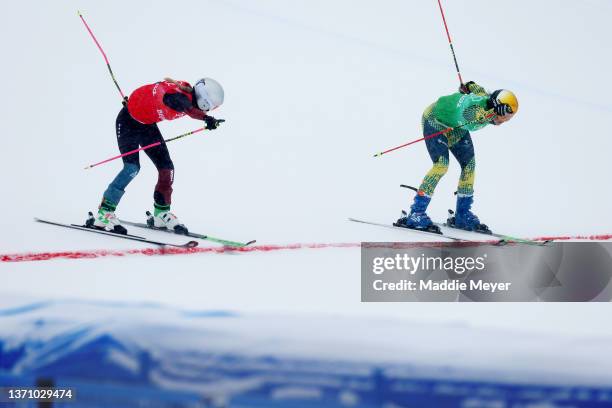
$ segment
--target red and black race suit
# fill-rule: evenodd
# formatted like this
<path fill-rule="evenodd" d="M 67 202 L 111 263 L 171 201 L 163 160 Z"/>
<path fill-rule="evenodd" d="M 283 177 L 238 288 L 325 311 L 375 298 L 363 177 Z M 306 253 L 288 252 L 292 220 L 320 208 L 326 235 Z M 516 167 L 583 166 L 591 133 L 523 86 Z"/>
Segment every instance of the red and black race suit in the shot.
<path fill-rule="evenodd" d="M 194 104 L 194 97 L 193 92 L 187 92 L 181 88 L 181 86 L 191 88 L 190 83 L 183 81 L 178 81 L 178 83 L 174 83 L 166 81 L 161 81 L 156 83 L 142 86 L 135 90 L 128 99 L 127 106 L 130 115 L 137 121 L 143 124 L 152 124 L 160 122 L 164 120 L 173 120 L 187 115 L 193 118 L 202 120 L 206 116 L 205 112 L 197 108 Z"/>

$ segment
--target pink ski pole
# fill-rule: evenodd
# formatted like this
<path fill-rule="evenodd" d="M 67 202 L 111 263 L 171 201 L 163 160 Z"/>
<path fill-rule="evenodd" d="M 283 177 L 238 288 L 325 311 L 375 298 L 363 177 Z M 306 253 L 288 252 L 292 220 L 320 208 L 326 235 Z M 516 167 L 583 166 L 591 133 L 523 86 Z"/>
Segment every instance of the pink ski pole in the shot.
<path fill-rule="evenodd" d="M 131 155 L 136 153 L 162 144 L 162 142 L 157 142 L 139 148 L 107 159 L 97 163 L 86 166 L 84 169 L 89 169 L 109 162 L 123 157 Z M 203 127 L 175 137 L 168 139 L 164 140 L 165 144 L 166 143 L 197 133 L 202 131 L 207 128 Z"/>
<path fill-rule="evenodd" d="M 497 115 L 493 112 L 489 113 L 482 119 L 477 120 L 465 123 L 461 125 L 454 127 L 449 127 L 438 132 L 431 134 L 425 136 L 419 139 L 414 140 L 396 147 L 374 154 L 373 157 L 379 157 L 383 155 L 399 149 L 416 143 L 422 141 L 437 137 L 448 132 L 458 129 L 471 124 L 478 123 L 491 118 Z"/>
<path fill-rule="evenodd" d="M 464 84 L 461 75 L 456 56 L 454 48 L 448 27 L 445 16 L 443 8 L 441 2 L 441 0 L 438 0 L 438 2 L 443 21 L 452 54 L 457 73 L 460 84 L 462 87 Z"/>
<path fill-rule="evenodd" d="M 104 51 L 93 33 L 80 11 L 78 11 L 78 15 L 82 21 L 93 40 L 102 54 L 112 79 L 118 90 L 121 96 L 124 102 L 126 98 L 119 85 L 116 79 L 112 70 L 108 59 Z"/>

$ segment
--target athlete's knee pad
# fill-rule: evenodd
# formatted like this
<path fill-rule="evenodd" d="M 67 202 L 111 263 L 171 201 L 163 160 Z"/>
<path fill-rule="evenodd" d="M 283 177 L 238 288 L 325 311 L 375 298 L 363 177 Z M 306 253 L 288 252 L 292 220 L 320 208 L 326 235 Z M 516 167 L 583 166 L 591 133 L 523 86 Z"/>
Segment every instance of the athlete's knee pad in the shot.
<path fill-rule="evenodd" d="M 158 181 L 155 187 L 154 195 L 154 199 L 155 203 L 162 205 L 171 205 L 171 196 L 173 191 L 172 186 L 174 179 L 174 168 L 168 168 L 166 169 L 158 169 Z"/>
<path fill-rule="evenodd" d="M 131 163 L 124 163 L 123 169 L 119 172 L 115 178 L 110 184 L 104 194 L 104 198 L 116 204 L 118 204 L 122 197 L 128 184 L 136 177 L 141 167 L 137 164 Z"/>

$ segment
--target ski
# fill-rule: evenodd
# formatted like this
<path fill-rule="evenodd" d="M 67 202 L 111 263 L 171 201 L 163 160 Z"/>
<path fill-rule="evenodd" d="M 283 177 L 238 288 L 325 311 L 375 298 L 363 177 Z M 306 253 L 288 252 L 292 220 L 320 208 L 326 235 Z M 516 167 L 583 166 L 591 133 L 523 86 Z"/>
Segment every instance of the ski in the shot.
<path fill-rule="evenodd" d="M 375 222 L 352 218 L 348 218 L 349 221 L 382 227 L 401 230 L 423 234 L 430 236 L 435 236 L 440 238 L 444 238 L 452 241 L 461 242 L 480 242 L 480 241 L 462 238 L 444 233 L 439 233 L 421 230 L 401 227 L 395 226 L 391 224 L 387 224 Z M 494 245 L 504 245 L 506 242 L 502 239 L 494 240 L 490 243 Z"/>
<path fill-rule="evenodd" d="M 475 233 L 480 235 L 484 235 L 493 237 L 498 238 L 506 243 L 517 243 L 529 245 L 544 246 L 553 241 L 553 240 L 538 241 L 522 238 L 511 236 L 504 234 L 496 233 L 489 231 L 472 231 L 466 230 L 452 226 L 449 221 L 452 216 L 453 218 L 454 212 L 449 209 L 449 216 L 446 223 L 442 223 L 434 222 L 434 226 L 435 225 L 439 227 L 451 228 L 459 231 L 471 233 Z M 405 188 L 412 190 L 418 194 L 418 189 L 412 186 L 404 184 L 401 184 L 400 187 Z M 457 193 L 455 191 L 455 196 Z"/>
<path fill-rule="evenodd" d="M 214 237 L 208 235 L 190 232 L 189 232 L 184 236 L 205 240 L 223 245 L 224 246 L 239 248 L 245 247 L 250 245 L 256 242 L 256 240 L 252 240 L 245 243 L 243 242 L 232 241 Z M 150 225 L 146 223 L 141 223 L 123 220 L 119 221 L 124 224 L 141 228 L 169 233 L 177 235 L 184 235 L 182 234 L 178 234 L 166 228 L 161 228 Z"/>
<path fill-rule="evenodd" d="M 176 244 L 147 239 L 147 238 L 139 236 L 127 234 L 122 234 L 89 227 L 82 225 L 61 223 L 42 219 L 34 217 L 34 221 L 38 222 L 61 227 L 85 231 L 130 240 L 162 246 L 168 246 L 182 248 L 193 248 L 199 245 L 197 241 L 190 241 L 184 244 Z"/>
<path fill-rule="evenodd" d="M 516 243 L 528 245 L 545 246 L 554 241 L 550 239 L 542 241 L 538 241 L 522 238 L 515 237 L 499 233 L 490 232 L 492 233 L 475 231 L 471 231 L 465 230 L 448 225 L 448 223 L 442 223 L 434 222 L 434 224 L 440 227 L 451 228 L 459 231 L 493 237 L 503 240 L 507 243 Z"/>
<path fill-rule="evenodd" d="M 496 237 L 504 240 L 509 243 L 516 243 L 528 245 L 545 246 L 553 240 L 548 240 L 538 241 L 506 235 L 506 234 L 497 233 L 490 231 L 470 231 L 455 227 L 452 225 L 452 221 L 454 214 L 453 210 L 449 209 L 448 212 L 449 214 L 446 223 L 433 223 L 436 225 L 454 229 L 460 231 L 462 231 L 484 235 Z"/>

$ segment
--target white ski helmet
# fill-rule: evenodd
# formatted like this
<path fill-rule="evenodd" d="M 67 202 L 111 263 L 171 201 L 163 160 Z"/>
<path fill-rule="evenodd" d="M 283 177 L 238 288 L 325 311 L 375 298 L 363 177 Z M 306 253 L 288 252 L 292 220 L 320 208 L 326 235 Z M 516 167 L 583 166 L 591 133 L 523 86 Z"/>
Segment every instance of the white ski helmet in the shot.
<path fill-rule="evenodd" d="M 210 111 L 215 109 L 221 105 L 224 101 L 224 91 L 221 85 L 213 79 L 209 78 L 203 78 L 198 80 L 194 86 L 194 91 L 196 99 L 196 102 L 199 108 L 204 111 Z"/>

